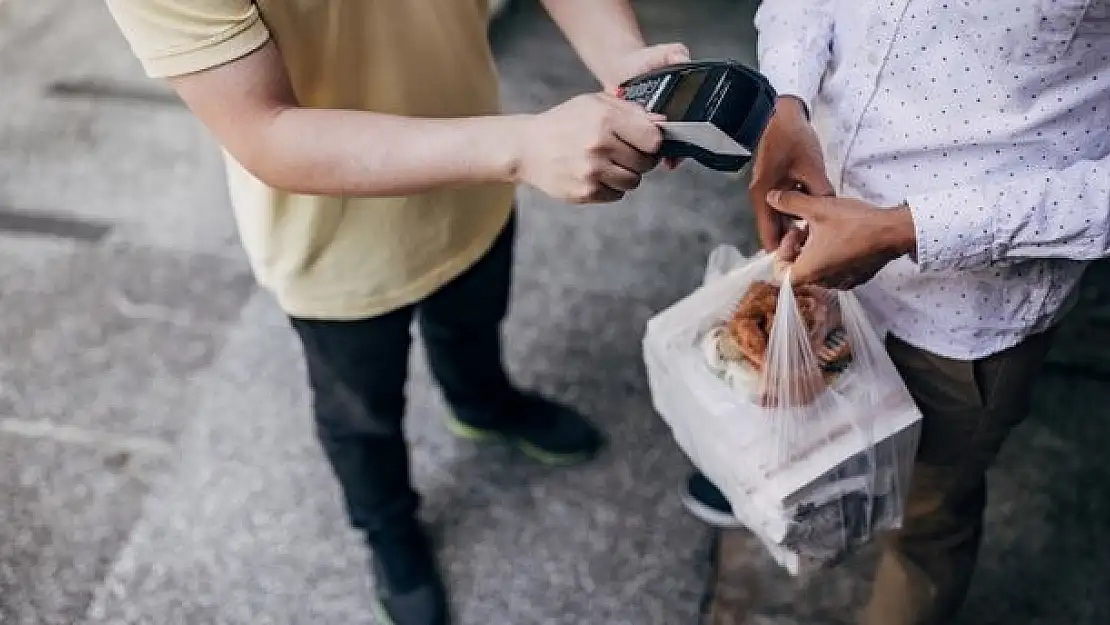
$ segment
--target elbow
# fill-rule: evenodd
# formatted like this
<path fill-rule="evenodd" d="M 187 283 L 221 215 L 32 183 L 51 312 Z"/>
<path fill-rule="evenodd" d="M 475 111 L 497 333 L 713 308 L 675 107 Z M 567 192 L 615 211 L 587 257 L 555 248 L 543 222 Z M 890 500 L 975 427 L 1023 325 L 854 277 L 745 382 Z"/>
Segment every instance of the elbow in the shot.
<path fill-rule="evenodd" d="M 302 181 L 297 179 L 295 173 L 297 168 L 286 165 L 279 156 L 269 155 L 262 155 L 255 157 L 248 157 L 237 159 L 240 166 L 255 179 L 270 188 L 282 192 L 293 194 L 302 194 L 307 192 Z"/>
<path fill-rule="evenodd" d="M 241 150 L 234 152 L 229 151 L 230 156 L 245 173 L 268 188 L 284 193 L 306 195 L 321 194 L 322 190 L 313 187 L 310 177 L 306 175 L 308 168 L 297 162 L 282 151 L 265 147 L 265 142 L 258 142 L 255 149 Z"/>
<path fill-rule="evenodd" d="M 255 123 L 241 129 L 225 147 L 227 154 L 237 163 L 239 167 L 257 181 L 272 189 L 285 193 L 306 195 L 321 194 L 328 190 L 315 188 L 312 165 L 302 157 L 302 150 L 291 149 L 287 131 L 280 122 L 286 109 L 280 109 L 254 119 Z"/>

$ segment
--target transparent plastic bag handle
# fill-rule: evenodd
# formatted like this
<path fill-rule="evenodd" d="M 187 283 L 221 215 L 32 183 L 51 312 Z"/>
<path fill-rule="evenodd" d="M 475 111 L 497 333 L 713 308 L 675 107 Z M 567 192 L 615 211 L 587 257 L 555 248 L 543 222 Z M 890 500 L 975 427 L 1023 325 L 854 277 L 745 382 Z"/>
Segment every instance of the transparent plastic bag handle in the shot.
<path fill-rule="evenodd" d="M 826 332 L 836 320 L 843 327 L 852 351 L 851 369 L 857 376 L 879 382 L 866 385 L 869 404 L 879 402 L 882 388 L 898 388 L 902 383 L 888 360 L 883 340 L 857 298 L 851 291 L 826 291 L 836 315 L 818 320 L 817 335 L 810 335 L 802 315 L 788 267 L 783 275 L 776 306 L 775 318 L 768 339 L 767 354 L 762 386 L 766 392 L 775 394 L 765 397 L 769 408 L 788 410 L 792 407 L 806 406 L 819 399 L 826 387 L 820 378 L 820 363 L 813 346 L 816 338 L 823 340 Z"/>
<path fill-rule="evenodd" d="M 866 472 L 861 477 L 866 483 L 865 491 L 869 497 L 875 493 L 878 475 L 873 432 L 857 412 L 876 405 L 880 398 L 883 378 L 881 363 L 886 351 L 875 334 L 862 307 L 850 292 L 817 291 L 815 295 L 827 297 L 827 310 L 818 301 L 813 317 L 816 326 L 810 331 L 802 314 L 788 267 L 782 277 L 774 320 L 769 336 L 766 362 L 760 389 L 761 405 L 773 421 L 778 445 L 776 463 L 790 463 L 799 452 L 798 441 L 807 440 L 807 429 L 837 431 L 821 421 L 841 418 L 854 436 L 858 436 L 865 450 Z M 813 344 L 823 342 L 833 324 L 843 326 L 852 350 L 852 377 L 866 381 L 863 402 L 850 401 L 829 388 Z M 871 518 L 870 503 L 866 517 Z"/>
<path fill-rule="evenodd" d="M 769 333 L 761 393 L 761 402 L 769 409 L 789 412 L 809 405 L 818 398 L 823 388 L 818 358 L 814 349 L 797 301 L 788 268 L 783 276 L 776 304 L 774 320 Z"/>

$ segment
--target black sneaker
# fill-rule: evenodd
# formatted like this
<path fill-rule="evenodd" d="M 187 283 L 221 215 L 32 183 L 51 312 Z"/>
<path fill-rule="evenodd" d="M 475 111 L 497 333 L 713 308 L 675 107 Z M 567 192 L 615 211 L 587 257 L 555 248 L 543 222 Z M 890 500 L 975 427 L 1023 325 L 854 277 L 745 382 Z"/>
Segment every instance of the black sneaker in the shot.
<path fill-rule="evenodd" d="M 422 535 L 383 542 L 376 548 L 372 547 L 371 566 L 375 582 L 376 599 L 375 604 L 378 620 L 385 625 L 451 625 L 450 612 L 445 585 L 439 573 L 431 547 Z"/>
<path fill-rule="evenodd" d="M 516 445 L 529 456 L 545 464 L 554 465 L 570 465 L 589 460 L 598 454 L 605 444 L 604 435 L 584 417 L 571 408 L 534 394 L 520 392 L 508 404 L 504 414 L 491 417 L 488 422 L 480 424 L 464 421 L 455 414 L 448 417 L 448 427 L 455 435 L 466 439 L 479 441 L 492 440 L 504 440 Z"/>
<path fill-rule="evenodd" d="M 733 512 L 732 507 L 722 492 L 701 473 L 696 472 L 688 478 L 685 492 L 682 498 L 683 504 L 692 515 L 711 526 L 728 529 L 739 528 L 743 526 Z"/>

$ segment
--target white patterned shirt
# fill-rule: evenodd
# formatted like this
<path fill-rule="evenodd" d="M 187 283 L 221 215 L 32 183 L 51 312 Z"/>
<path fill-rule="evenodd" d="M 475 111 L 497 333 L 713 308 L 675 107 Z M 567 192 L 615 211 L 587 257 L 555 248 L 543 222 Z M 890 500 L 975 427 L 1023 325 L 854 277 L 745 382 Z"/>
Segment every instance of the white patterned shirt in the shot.
<path fill-rule="evenodd" d="M 1110 0 L 765 0 L 756 16 L 760 66 L 780 94 L 796 95 L 808 104 L 824 148 L 829 177 L 839 193 L 888 207 L 908 202 L 916 229 L 917 263 L 904 256 L 889 265 L 857 292 L 883 327 L 907 342 L 948 358 L 973 359 L 989 356 L 1055 324 L 1070 307 L 1086 263 L 1110 254 Z"/>

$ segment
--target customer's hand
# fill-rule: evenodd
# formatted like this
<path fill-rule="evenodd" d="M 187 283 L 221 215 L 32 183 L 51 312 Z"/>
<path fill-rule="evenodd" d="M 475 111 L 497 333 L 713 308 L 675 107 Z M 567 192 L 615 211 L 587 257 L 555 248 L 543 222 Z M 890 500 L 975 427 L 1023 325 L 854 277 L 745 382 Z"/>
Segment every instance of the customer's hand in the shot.
<path fill-rule="evenodd" d="M 772 210 L 799 217 L 806 222 L 802 228 L 792 226 L 782 239 L 778 252 L 783 261 L 791 262 L 791 282 L 797 284 L 815 284 L 830 288 L 848 290 L 869 280 L 889 262 L 916 249 L 916 236 L 912 216 L 908 207 L 880 208 L 861 200 L 830 197 L 814 197 L 798 192 L 785 192 L 772 190 L 766 199 Z"/>
<path fill-rule="evenodd" d="M 817 136 L 806 117 L 803 104 L 795 98 L 785 95 L 777 100 L 776 110 L 762 136 L 753 161 L 749 197 L 756 217 L 759 237 L 763 248 L 769 252 L 777 249 L 789 225 L 789 220 L 769 206 L 766 199 L 768 192 L 774 190 L 786 191 L 801 190 L 812 196 L 831 196 L 835 191 L 827 176 L 821 147 Z"/>
<path fill-rule="evenodd" d="M 655 123 L 662 118 L 647 113 L 642 107 L 607 94 L 591 94 L 577 97 L 544 113 L 528 118 L 518 138 L 517 179 L 536 188 L 554 198 L 574 203 L 600 203 L 620 200 L 626 192 L 639 186 L 643 174 L 653 169 L 658 163 L 657 153 L 662 141 L 662 133 Z"/>

